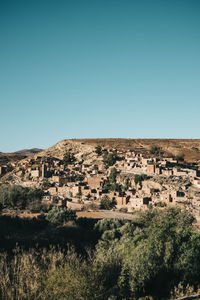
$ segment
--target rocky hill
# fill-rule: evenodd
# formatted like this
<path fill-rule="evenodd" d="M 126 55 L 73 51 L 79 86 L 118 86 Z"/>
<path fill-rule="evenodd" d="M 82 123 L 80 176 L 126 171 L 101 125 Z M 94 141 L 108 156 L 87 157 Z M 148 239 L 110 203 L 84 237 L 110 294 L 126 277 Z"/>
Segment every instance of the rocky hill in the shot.
<path fill-rule="evenodd" d="M 132 149 L 141 152 L 149 152 L 152 146 L 160 147 L 163 152 L 168 155 L 172 155 L 174 156 L 183 154 L 186 160 L 191 162 L 195 161 L 200 160 L 200 139 L 78 139 L 74 140 L 85 144 L 86 145 L 90 145 L 95 146 L 99 145 L 104 147 L 120 149 L 125 149 L 123 150 Z"/>
<path fill-rule="evenodd" d="M 63 140 L 57 143 L 51 147 L 44 150 L 38 149 L 21 150 L 14 153 L 0 153 L 0 164 L 5 164 L 12 161 L 17 161 L 21 160 L 23 161 L 31 157 L 34 159 L 38 156 L 45 157 L 54 157 L 62 159 L 67 150 L 68 151 L 72 152 L 78 160 L 84 159 L 85 163 L 91 164 L 98 163 L 103 160 L 98 157 L 95 152 L 95 148 L 98 144 L 104 148 L 109 148 L 123 150 L 134 150 L 148 155 L 152 147 L 155 146 L 159 147 L 165 155 L 174 156 L 183 154 L 186 161 L 191 162 L 195 162 L 200 161 L 200 140 L 168 139 L 74 139 L 72 140 Z"/>

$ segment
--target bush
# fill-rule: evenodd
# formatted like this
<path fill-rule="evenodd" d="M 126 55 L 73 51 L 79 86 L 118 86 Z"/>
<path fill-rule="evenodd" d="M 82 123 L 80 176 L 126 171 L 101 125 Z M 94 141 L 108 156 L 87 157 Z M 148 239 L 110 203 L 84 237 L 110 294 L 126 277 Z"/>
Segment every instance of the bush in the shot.
<path fill-rule="evenodd" d="M 105 168 L 107 168 L 114 165 L 118 159 L 118 157 L 116 153 L 111 153 L 109 154 L 106 152 L 103 157 L 103 160 Z"/>
<path fill-rule="evenodd" d="M 150 150 L 150 154 L 155 155 L 159 155 L 161 151 L 161 148 L 157 146 L 152 146 Z"/>
<path fill-rule="evenodd" d="M 134 181 L 137 186 L 138 182 L 141 186 L 142 181 L 149 179 L 147 178 L 149 177 L 145 174 L 143 174 L 139 175 L 141 174 L 136 174 L 134 177 Z"/>
<path fill-rule="evenodd" d="M 184 161 L 184 154 L 180 154 L 176 156 L 175 155 L 175 160 L 180 161 Z"/>
<path fill-rule="evenodd" d="M 102 153 L 102 149 L 100 145 L 98 145 L 95 149 L 95 151 L 99 157 Z"/>
<path fill-rule="evenodd" d="M 35 209 L 39 210 L 40 209 L 41 201 L 43 195 L 43 191 L 40 189 L 24 187 L 17 185 L 8 185 L 4 184 L 0 186 L 0 202 L 3 206 L 4 207 L 12 208 L 27 209 Z"/>
<path fill-rule="evenodd" d="M 111 201 L 107 195 L 106 195 L 102 197 L 100 203 L 100 209 L 110 210 L 111 209 L 114 207 L 114 203 Z"/>
<path fill-rule="evenodd" d="M 73 164 L 75 161 L 76 160 L 73 154 L 68 151 L 67 151 L 64 156 L 63 158 L 63 162 L 65 165 L 66 166 L 69 164 Z"/>
<path fill-rule="evenodd" d="M 43 299 L 48 299 L 44 297 L 44 281 L 47 276 L 47 272 L 50 272 L 50 270 L 55 270 L 57 266 L 61 265 L 64 261 L 64 255 L 60 250 L 56 251 L 53 247 L 48 251 L 44 250 L 40 251 L 30 250 L 26 252 L 19 248 L 16 248 L 14 251 L 12 256 L 10 257 L 5 253 L 0 254 L 0 298 L 5 300 L 14 299 L 22 300 Z"/>
<path fill-rule="evenodd" d="M 117 172 L 116 168 L 112 168 L 110 172 L 109 179 L 110 184 L 112 184 L 116 183 Z"/>
<path fill-rule="evenodd" d="M 70 209 L 63 207 L 65 208 L 55 206 L 47 213 L 46 218 L 46 220 L 56 225 L 63 225 L 63 224 L 68 222 L 69 221 L 75 221 L 76 219 L 76 213 Z"/>

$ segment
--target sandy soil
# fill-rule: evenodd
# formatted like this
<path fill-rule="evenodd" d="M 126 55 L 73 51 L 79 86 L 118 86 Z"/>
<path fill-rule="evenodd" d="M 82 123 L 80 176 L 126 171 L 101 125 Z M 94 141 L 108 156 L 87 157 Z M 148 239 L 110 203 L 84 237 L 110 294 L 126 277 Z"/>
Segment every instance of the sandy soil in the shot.
<path fill-rule="evenodd" d="M 81 211 L 76 213 L 78 217 L 95 218 L 99 219 L 108 218 L 116 218 L 127 219 L 132 220 L 134 216 L 131 214 L 117 212 L 111 211 L 101 210 L 103 211 Z"/>

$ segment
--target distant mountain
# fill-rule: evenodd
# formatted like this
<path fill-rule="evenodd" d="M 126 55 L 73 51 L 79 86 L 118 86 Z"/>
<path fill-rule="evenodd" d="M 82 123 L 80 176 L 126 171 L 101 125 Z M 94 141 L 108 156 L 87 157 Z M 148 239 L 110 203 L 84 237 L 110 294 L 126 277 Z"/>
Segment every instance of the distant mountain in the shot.
<path fill-rule="evenodd" d="M 21 150 L 11 153 L 6 153 L 0 152 L 0 165 L 3 165 L 8 163 L 9 162 L 15 162 L 19 160 L 23 159 L 29 156 L 36 154 L 41 151 L 42 151 L 42 149 L 34 148 L 30 149 L 25 149 Z"/>
<path fill-rule="evenodd" d="M 31 148 L 33 149 L 25 149 L 14 152 L 13 154 L 18 154 L 24 156 L 28 156 L 36 154 L 39 152 L 43 150 L 44 149 L 35 148 Z"/>

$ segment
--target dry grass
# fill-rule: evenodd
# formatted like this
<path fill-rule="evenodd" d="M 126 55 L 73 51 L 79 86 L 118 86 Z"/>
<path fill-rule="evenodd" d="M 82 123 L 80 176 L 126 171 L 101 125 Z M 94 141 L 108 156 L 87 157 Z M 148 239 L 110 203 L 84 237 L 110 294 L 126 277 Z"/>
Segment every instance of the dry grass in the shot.
<path fill-rule="evenodd" d="M 122 139 L 78 139 L 74 140 L 90 145 L 95 146 L 99 145 L 103 147 L 110 148 L 114 148 L 124 150 L 132 149 L 141 152 L 148 152 L 152 146 L 156 146 L 161 147 L 163 151 L 167 154 L 177 155 L 184 154 L 186 161 L 193 161 L 200 160 L 200 139 Z"/>
<path fill-rule="evenodd" d="M 32 250 L 25 252 L 18 248 L 15 248 L 13 257 L 11 259 L 6 253 L 0 254 L 0 298 L 6 300 L 29 300 L 44 299 L 43 287 L 43 283 L 45 279 L 45 276 L 49 270 L 54 270 L 59 265 L 63 264 L 64 260 L 64 254 L 60 250 L 56 251 L 53 247 L 49 251 L 43 250 L 39 252 Z"/>

